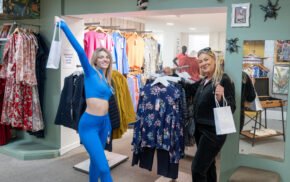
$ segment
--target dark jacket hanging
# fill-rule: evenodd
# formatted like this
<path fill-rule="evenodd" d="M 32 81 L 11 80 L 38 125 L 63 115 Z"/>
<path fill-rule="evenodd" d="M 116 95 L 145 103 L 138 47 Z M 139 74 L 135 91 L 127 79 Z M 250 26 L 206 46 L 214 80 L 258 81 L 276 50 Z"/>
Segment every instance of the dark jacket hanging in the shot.
<path fill-rule="evenodd" d="M 61 96 L 55 120 L 55 124 L 60 125 L 71 128 L 77 130 L 78 128 L 78 123 L 80 118 L 86 107 L 85 101 L 84 90 L 84 75 L 73 75 L 73 74 L 65 78 L 64 85 L 63 89 L 61 93 Z"/>
<path fill-rule="evenodd" d="M 37 39 L 38 47 L 36 55 L 35 68 L 36 66 L 35 71 L 37 82 L 38 91 L 39 95 L 39 100 L 41 108 L 42 114 L 43 112 L 43 105 L 44 93 L 44 89 L 46 77 L 46 67 L 48 56 L 48 49 L 41 35 L 39 34 L 34 34 Z M 28 131 L 28 133 L 35 136 L 39 138 L 43 138 L 44 136 L 44 130 L 41 130 L 36 132 Z"/>
<path fill-rule="evenodd" d="M 57 113 L 55 120 L 55 124 L 60 125 L 62 125 L 73 129 L 78 130 L 78 123 L 81 116 L 85 110 L 86 108 L 86 102 L 84 88 L 84 75 L 76 76 L 78 75 L 71 75 L 65 78 L 63 90 L 62 91 Z M 112 129 L 119 128 L 120 126 L 120 118 L 118 106 L 116 101 L 114 95 L 109 99 L 109 115 L 111 123 Z"/>

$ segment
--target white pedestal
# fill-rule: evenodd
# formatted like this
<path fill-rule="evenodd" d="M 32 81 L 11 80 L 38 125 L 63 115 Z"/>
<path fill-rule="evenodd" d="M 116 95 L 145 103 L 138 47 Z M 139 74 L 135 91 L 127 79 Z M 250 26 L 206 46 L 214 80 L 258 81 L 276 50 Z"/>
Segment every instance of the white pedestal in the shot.
<path fill-rule="evenodd" d="M 170 178 L 162 177 L 158 178 L 155 182 L 192 182 L 192 178 L 191 175 L 183 172 L 179 172 L 178 175 L 178 179 L 174 180 L 173 180 Z"/>
<path fill-rule="evenodd" d="M 105 151 L 105 154 L 109 164 L 109 166 L 111 169 L 116 166 L 127 160 L 130 157 L 119 154 L 111 152 Z M 75 169 L 85 173 L 89 173 L 89 170 L 90 160 L 88 159 L 84 161 L 75 165 L 74 167 Z"/>

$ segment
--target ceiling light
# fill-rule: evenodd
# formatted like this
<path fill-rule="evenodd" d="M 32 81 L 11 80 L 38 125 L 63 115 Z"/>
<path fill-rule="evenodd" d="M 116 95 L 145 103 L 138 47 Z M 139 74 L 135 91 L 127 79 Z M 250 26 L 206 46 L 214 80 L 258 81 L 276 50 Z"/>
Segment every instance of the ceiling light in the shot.
<path fill-rule="evenodd" d="M 191 27 L 188 29 L 193 31 L 197 29 L 194 27 Z"/>
<path fill-rule="evenodd" d="M 173 26 L 175 24 L 171 22 L 167 22 L 166 25 L 169 26 Z"/>

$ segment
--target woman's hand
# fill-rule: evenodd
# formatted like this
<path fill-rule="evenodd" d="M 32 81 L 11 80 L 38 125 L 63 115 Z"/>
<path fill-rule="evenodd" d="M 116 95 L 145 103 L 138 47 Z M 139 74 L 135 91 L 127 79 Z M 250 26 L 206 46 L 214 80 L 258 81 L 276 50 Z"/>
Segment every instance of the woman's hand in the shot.
<path fill-rule="evenodd" d="M 60 22 L 65 22 L 63 19 L 57 16 L 55 16 L 54 20 L 54 24 L 55 23 L 57 27 L 61 27 L 61 25 L 62 23 Z"/>
<path fill-rule="evenodd" d="M 59 23 L 60 21 L 64 21 L 64 20 L 57 16 L 55 16 L 54 20 L 55 24 Z"/>
<path fill-rule="evenodd" d="M 216 85 L 215 93 L 216 97 L 219 102 L 222 100 L 222 96 L 224 95 L 224 87 L 223 87 L 219 84 Z"/>

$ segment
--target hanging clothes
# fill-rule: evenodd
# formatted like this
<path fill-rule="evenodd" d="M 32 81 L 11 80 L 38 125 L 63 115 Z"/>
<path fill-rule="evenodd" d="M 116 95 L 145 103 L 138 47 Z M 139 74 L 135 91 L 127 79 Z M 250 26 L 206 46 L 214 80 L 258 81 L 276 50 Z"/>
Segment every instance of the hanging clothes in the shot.
<path fill-rule="evenodd" d="M 141 76 L 140 74 L 136 75 L 133 75 L 129 74 L 128 76 L 127 74 L 127 79 L 128 87 L 130 91 L 130 94 L 132 101 L 135 113 L 137 111 L 137 107 L 139 98 L 139 94 L 142 83 L 141 85 Z"/>
<path fill-rule="evenodd" d="M 158 61 L 158 45 L 157 41 L 149 37 L 145 37 L 144 40 L 145 45 L 144 50 L 144 74 L 146 78 L 150 78 L 149 77 L 152 73 L 156 73 Z"/>
<path fill-rule="evenodd" d="M 8 143 L 10 141 L 11 135 L 10 127 L 9 125 L 1 124 L 0 125 L 0 145 L 4 145 Z M 2 112 L 2 108 L 4 95 L 5 81 L 6 83 L 5 79 L 0 79 L 0 115 Z M 1 68 L 1 64 L 0 66 Z"/>
<path fill-rule="evenodd" d="M 144 58 L 144 48 L 145 44 L 143 38 L 136 33 L 132 34 L 127 40 L 127 52 L 129 64 L 130 68 L 139 68 L 139 69 L 143 66 Z"/>
<path fill-rule="evenodd" d="M 121 138 L 122 135 L 127 131 L 128 125 L 129 123 L 134 122 L 135 122 L 136 118 L 132 102 L 130 95 L 126 78 L 120 73 L 117 71 L 113 70 L 112 73 L 112 80 L 114 84 L 115 96 L 116 96 L 119 109 L 120 117 L 120 128 L 113 130 L 112 137 L 113 135 L 113 139 Z"/>
<path fill-rule="evenodd" d="M 43 38 L 40 34 L 34 34 L 37 39 L 38 47 L 36 55 L 36 73 L 37 85 L 39 93 L 39 99 L 41 107 L 42 112 L 43 110 L 44 90 L 44 89 L 46 77 L 46 67 L 48 56 L 49 50 Z"/>
<path fill-rule="evenodd" d="M 36 52 L 38 48 L 37 40 L 35 36 L 31 33 L 18 30 L 13 33 L 8 39 L 7 44 L 6 42 L 3 57 L 3 66 L 0 71 L 0 78 L 6 78 L 6 83 L 4 97 L 2 114 L 0 123 L 10 125 L 17 128 L 23 129 L 29 131 L 38 131 L 44 129 L 44 125 L 39 100 L 35 70 Z"/>
<path fill-rule="evenodd" d="M 86 107 L 86 102 L 84 88 L 84 74 L 74 74 L 74 73 L 69 76 L 65 78 L 64 85 L 62 90 L 59 104 L 57 112 L 55 119 L 55 124 L 64 126 L 78 131 L 78 125 L 80 118 L 85 111 Z M 111 123 L 112 129 L 120 128 L 120 119 L 118 106 L 114 95 L 109 100 L 109 115 Z M 114 85 L 114 83 L 111 84 Z"/>
<path fill-rule="evenodd" d="M 116 32 L 115 31 L 112 35 L 113 40 L 114 44 L 114 49 L 112 55 L 113 59 L 116 64 L 116 70 L 123 74 L 128 74 L 129 70 L 129 65 L 126 50 L 126 45 L 127 45 L 125 37 L 123 37 L 120 33 Z"/>
<path fill-rule="evenodd" d="M 152 81 L 148 81 L 146 85 L 140 90 L 140 96 L 137 113 L 137 121 L 134 126 L 134 131 L 132 144 L 133 146 L 133 156 L 132 165 L 136 165 L 139 161 L 140 168 L 145 164 L 142 164 L 143 159 L 149 157 L 143 156 L 153 152 L 145 152 L 146 148 L 155 149 L 160 152 L 166 152 L 168 157 L 167 161 L 159 165 L 166 165 L 164 166 L 158 166 L 158 169 L 163 169 L 169 166 L 173 167 L 175 171 L 166 172 L 158 170 L 158 174 L 175 179 L 177 178 L 178 172 L 178 165 L 179 161 L 184 155 L 183 122 L 182 100 L 183 94 L 180 86 L 171 84 L 166 87 L 161 84 L 156 84 L 151 87 Z M 163 153 L 162 156 L 166 156 Z"/>
<path fill-rule="evenodd" d="M 90 60 L 96 48 L 98 48 L 102 47 L 107 49 L 112 52 L 114 44 L 112 37 L 109 34 L 102 32 L 91 31 L 93 30 L 86 32 L 84 36 L 84 48 L 87 56 L 89 60 Z"/>
<path fill-rule="evenodd" d="M 86 108 L 86 104 L 84 88 L 84 74 L 78 75 L 71 74 L 71 75 L 65 78 L 64 82 L 64 86 L 62 90 L 59 104 L 55 120 L 55 124 L 59 125 L 63 125 L 63 126 L 78 130 L 78 123 L 80 119 L 81 115 L 82 115 Z"/>

